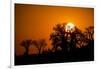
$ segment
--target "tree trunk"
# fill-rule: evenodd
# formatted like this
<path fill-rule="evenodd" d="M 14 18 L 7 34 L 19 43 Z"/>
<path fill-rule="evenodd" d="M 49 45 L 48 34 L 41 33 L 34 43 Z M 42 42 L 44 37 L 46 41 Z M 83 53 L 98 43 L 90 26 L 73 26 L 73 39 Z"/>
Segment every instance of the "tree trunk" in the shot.
<path fill-rule="evenodd" d="M 29 51 L 28 47 L 25 47 L 26 50 L 25 55 L 28 56 L 28 51 Z"/>

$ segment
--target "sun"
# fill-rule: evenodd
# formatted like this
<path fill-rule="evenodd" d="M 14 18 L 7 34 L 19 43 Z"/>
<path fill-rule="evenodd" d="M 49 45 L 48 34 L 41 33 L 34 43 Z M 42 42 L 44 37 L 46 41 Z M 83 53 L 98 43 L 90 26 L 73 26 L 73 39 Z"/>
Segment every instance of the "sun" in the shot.
<path fill-rule="evenodd" d="M 75 26 L 73 23 L 70 22 L 66 24 L 65 27 L 66 32 L 67 31 L 71 31 L 72 32 L 74 30 Z"/>

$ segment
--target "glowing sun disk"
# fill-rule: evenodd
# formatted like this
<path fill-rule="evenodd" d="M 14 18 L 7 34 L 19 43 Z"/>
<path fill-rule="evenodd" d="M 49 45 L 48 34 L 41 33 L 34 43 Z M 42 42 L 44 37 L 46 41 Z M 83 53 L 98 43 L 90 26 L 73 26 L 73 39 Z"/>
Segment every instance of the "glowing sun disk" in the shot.
<path fill-rule="evenodd" d="M 67 23 L 65 26 L 65 30 L 67 31 L 70 31 L 74 29 L 75 25 L 74 24 L 70 22 L 71 23 Z"/>

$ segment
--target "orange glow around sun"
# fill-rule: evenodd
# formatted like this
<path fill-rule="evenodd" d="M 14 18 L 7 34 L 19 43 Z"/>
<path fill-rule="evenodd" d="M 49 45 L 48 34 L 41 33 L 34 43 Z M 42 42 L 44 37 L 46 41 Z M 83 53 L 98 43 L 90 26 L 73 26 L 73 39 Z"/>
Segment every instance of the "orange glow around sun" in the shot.
<path fill-rule="evenodd" d="M 15 36 L 15 51 L 16 55 L 23 55 L 25 51 L 25 48 L 19 44 L 24 40 L 30 39 L 33 40 L 45 39 L 47 43 L 47 47 L 46 45 L 45 50 L 51 49 L 52 47 L 51 43 L 49 39 L 50 38 L 50 34 L 53 32 L 53 28 L 58 24 L 60 24 L 68 22 L 65 26 L 65 30 L 67 33 L 69 29 L 70 32 L 73 32 L 73 29 L 75 29 L 75 26 L 80 29 L 84 31 L 85 28 L 89 26 L 94 26 L 94 9 L 92 8 L 87 8 L 75 7 L 71 7 L 65 6 L 67 7 L 59 6 L 51 6 L 41 5 L 25 4 L 15 4 L 14 14 L 15 16 L 14 15 L 15 24 L 15 28 L 14 32 Z M 31 46 L 30 46 L 29 50 L 29 54 L 32 54 L 37 53 L 37 49 L 35 47 Z"/>

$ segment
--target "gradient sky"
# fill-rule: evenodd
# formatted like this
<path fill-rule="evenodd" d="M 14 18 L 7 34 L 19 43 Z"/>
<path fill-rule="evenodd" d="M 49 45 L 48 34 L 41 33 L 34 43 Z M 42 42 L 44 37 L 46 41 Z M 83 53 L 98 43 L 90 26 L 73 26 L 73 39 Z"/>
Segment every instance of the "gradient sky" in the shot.
<path fill-rule="evenodd" d="M 47 49 L 51 47 L 50 45 L 49 36 L 52 32 L 53 31 L 52 29 L 56 24 L 60 23 L 64 23 L 71 22 L 79 28 L 79 29 L 84 30 L 85 27 L 92 26 L 94 25 L 94 9 L 92 8 L 87 8 L 71 7 L 64 7 L 52 6 L 40 5 L 36 5 L 20 4 L 15 4 L 15 44 L 16 54 L 18 55 L 22 55 L 25 51 L 24 47 L 22 47 L 20 46 L 20 42 L 26 39 L 32 39 L 34 40 L 43 39 L 41 38 L 46 39 L 46 40 L 48 44 L 46 48 Z M 30 47 L 29 54 L 31 54 L 36 53 L 36 49 L 31 46 Z"/>

